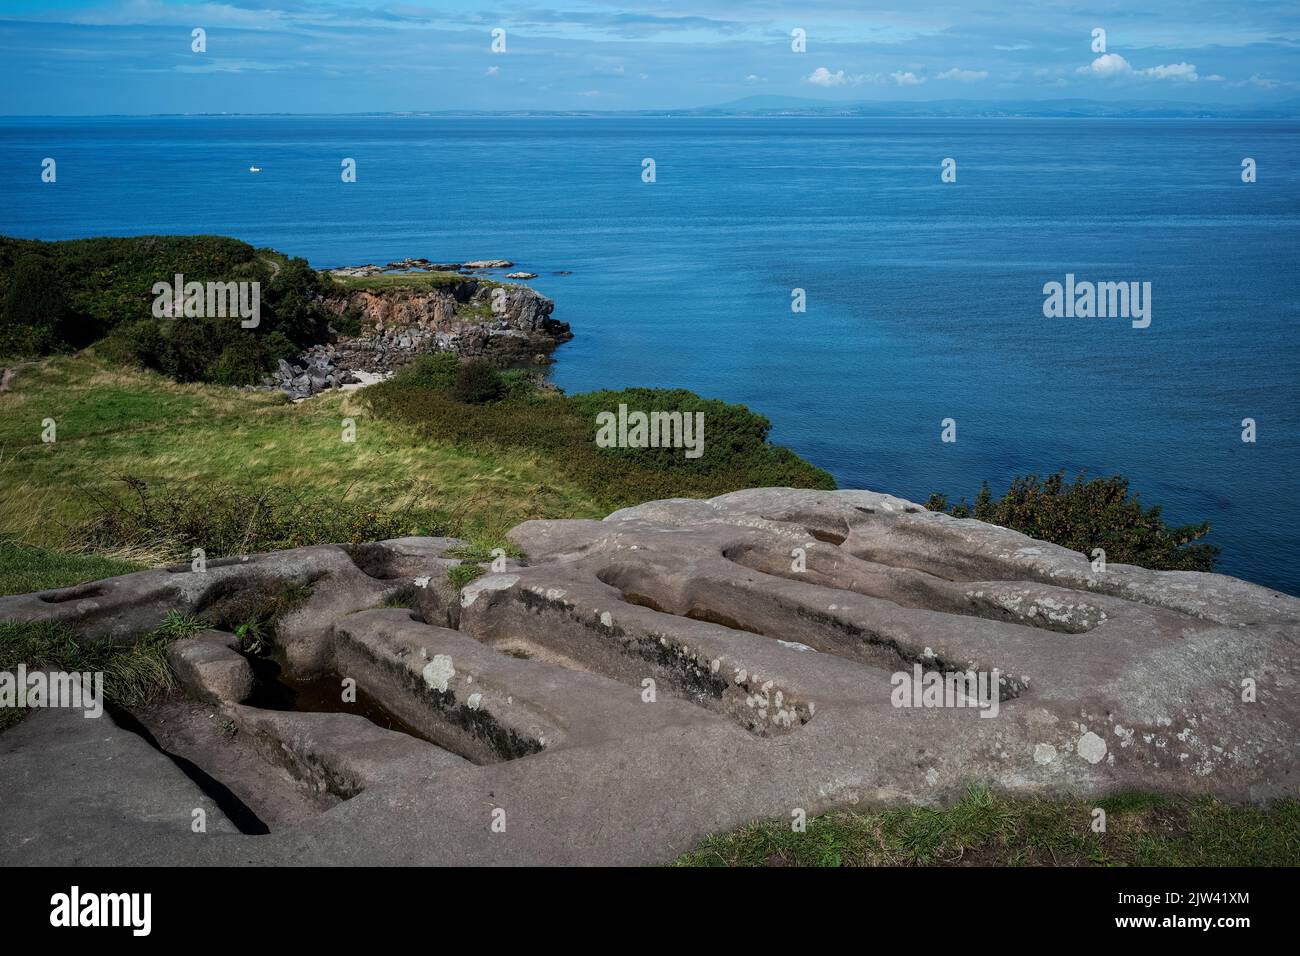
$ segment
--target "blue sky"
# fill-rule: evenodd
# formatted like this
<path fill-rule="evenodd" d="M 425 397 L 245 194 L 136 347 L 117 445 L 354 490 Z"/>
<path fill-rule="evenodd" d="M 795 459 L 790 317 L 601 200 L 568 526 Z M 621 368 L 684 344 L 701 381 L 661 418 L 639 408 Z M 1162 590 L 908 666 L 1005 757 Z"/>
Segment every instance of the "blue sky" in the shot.
<path fill-rule="evenodd" d="M 1044 99 L 1161 100 L 1253 106 L 1300 98 L 1300 4 L 1251 0 L 1043 0 L 1031 4 L 1020 0 L 743 0 L 553 0 L 434 2 L 426 0 L 233 0 L 217 3 L 171 0 L 0 0 L 0 115 L 196 112 L 336 112 L 459 109 L 658 109 L 713 105 L 753 95 L 810 97 L 829 100 Z M 191 51 L 191 30 L 206 30 L 207 52 Z M 806 30 L 806 52 L 791 51 L 791 30 Z M 1095 27 L 1106 29 L 1106 53 L 1091 50 Z M 506 52 L 493 53 L 491 32 L 504 29 Z"/>

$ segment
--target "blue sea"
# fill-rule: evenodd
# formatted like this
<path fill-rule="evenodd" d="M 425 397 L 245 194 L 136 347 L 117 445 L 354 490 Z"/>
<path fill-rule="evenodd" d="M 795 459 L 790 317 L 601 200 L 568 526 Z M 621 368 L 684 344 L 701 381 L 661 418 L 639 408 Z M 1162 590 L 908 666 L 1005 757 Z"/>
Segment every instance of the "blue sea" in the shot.
<path fill-rule="evenodd" d="M 1067 470 L 1122 475 L 1172 522 L 1211 521 L 1223 571 L 1299 595 L 1300 459 L 1300 124 L 1282 121 L 1037 119 L 198 117 L 0 121 L 0 233 L 42 239 L 154 233 L 219 233 L 300 255 L 319 268 L 419 256 L 437 260 L 504 257 L 530 272 L 576 336 L 558 351 L 553 379 L 566 390 L 674 385 L 753 408 L 772 420 L 772 439 L 830 471 L 842 487 L 866 487 L 922 501 L 933 491 L 972 497 L 984 479 L 999 493 L 1013 475 Z M 1043 317 L 1043 285 L 1069 273 L 1082 280 L 1151 282 L 1152 322 L 1142 330 L 1121 319 Z M 58 160 L 58 184 L 40 183 L 42 158 Z M 341 183 L 340 162 L 356 159 L 357 183 Z M 1258 182 L 1240 180 L 1244 157 L 1257 160 Z M 956 159 L 957 182 L 940 182 L 940 163 Z M 957 442 L 941 442 L 941 421 L 955 419 Z M 807 312 L 791 313 L 794 288 L 806 290 Z M 1244 418 L 1257 422 L 1257 442 L 1241 441 Z M 642 160 L 655 160 L 656 183 L 642 182 Z"/>

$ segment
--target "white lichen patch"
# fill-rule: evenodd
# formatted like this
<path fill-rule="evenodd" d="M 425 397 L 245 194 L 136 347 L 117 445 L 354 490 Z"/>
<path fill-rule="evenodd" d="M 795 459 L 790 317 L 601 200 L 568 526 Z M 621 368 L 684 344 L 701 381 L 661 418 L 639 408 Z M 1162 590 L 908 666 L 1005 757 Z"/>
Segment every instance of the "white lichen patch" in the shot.
<path fill-rule="evenodd" d="M 1057 750 L 1052 744 L 1040 743 L 1034 747 L 1033 758 L 1036 764 L 1047 765 L 1054 761 L 1057 755 Z"/>
<path fill-rule="evenodd" d="M 445 693 L 451 680 L 456 674 L 451 656 L 438 654 L 422 669 L 422 675 L 425 682 L 432 689 Z"/>
<path fill-rule="evenodd" d="M 460 602 L 462 608 L 470 607 L 481 593 L 508 589 L 518 582 L 520 576 L 513 574 L 501 574 L 481 577 L 467 584 L 461 591 Z"/>
<path fill-rule="evenodd" d="M 1079 756 L 1091 764 L 1095 764 L 1099 762 L 1107 755 L 1107 746 L 1104 740 L 1093 732 L 1087 732 L 1079 739 L 1076 750 Z"/>

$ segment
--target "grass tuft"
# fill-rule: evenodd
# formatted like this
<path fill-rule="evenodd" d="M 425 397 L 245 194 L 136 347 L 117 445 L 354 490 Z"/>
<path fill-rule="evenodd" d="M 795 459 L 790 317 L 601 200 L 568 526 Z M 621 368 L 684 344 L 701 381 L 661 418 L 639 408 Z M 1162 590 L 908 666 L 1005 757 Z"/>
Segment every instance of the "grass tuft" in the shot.
<path fill-rule="evenodd" d="M 165 655 L 166 647 L 174 640 L 191 635 L 207 625 L 199 619 L 170 612 L 159 628 L 126 645 L 105 640 L 89 641 L 80 639 L 71 628 L 60 622 L 41 621 L 37 622 L 0 621 L 0 671 L 15 672 L 21 663 L 28 671 L 99 672 L 104 673 L 104 692 L 108 703 L 126 709 L 142 706 L 175 687 L 175 679 Z M 26 710 L 7 708 L 0 711 L 0 731 L 17 723 L 25 716 Z"/>
<path fill-rule="evenodd" d="M 953 866 L 957 865 L 1138 866 L 1294 866 L 1300 863 L 1300 800 L 1282 800 L 1269 807 L 1234 806 L 1206 797 L 1195 799 L 1132 792 L 1095 800 L 1017 799 L 975 787 L 960 801 L 949 808 L 899 807 L 870 811 L 834 812 L 807 820 L 805 833 L 793 832 L 790 820 L 755 822 L 735 832 L 712 836 L 674 862 L 679 866 Z M 1094 809 L 1106 811 L 1106 832 L 1093 832 Z"/>
<path fill-rule="evenodd" d="M 485 571 L 480 565 L 472 562 L 463 562 L 448 569 L 447 576 L 449 581 L 458 591 L 475 579 L 483 575 Z"/>

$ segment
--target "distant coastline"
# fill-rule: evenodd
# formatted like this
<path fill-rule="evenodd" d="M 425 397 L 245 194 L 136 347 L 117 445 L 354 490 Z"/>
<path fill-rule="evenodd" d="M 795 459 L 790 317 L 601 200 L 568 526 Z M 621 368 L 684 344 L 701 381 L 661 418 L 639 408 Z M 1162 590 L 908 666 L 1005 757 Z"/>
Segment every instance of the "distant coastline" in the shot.
<path fill-rule="evenodd" d="M 491 119 L 516 118 L 783 118 L 806 117 L 990 119 L 998 118 L 1167 119 L 1281 120 L 1300 119 L 1300 99 L 1288 99 L 1272 104 L 1247 107 L 1162 100 L 1125 100 L 1109 101 L 1081 98 L 1030 100 L 976 100 L 954 99 L 913 101 L 832 100 L 787 96 L 751 96 L 727 103 L 693 107 L 611 110 L 581 109 L 555 110 L 522 109 L 486 110 L 412 110 L 323 113 L 267 112 L 233 112 L 62 114 L 5 114 L 0 120 L 72 119 L 77 118 L 122 119 L 300 117 L 486 118 Z"/>

